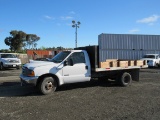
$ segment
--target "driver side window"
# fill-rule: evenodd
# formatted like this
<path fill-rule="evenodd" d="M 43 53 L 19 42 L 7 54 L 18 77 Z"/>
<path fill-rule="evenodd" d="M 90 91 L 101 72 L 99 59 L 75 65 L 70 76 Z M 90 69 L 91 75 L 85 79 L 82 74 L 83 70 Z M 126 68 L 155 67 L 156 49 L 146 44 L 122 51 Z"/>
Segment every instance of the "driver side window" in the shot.
<path fill-rule="evenodd" d="M 85 57 L 83 52 L 76 52 L 72 54 L 68 59 L 68 61 L 72 61 L 74 66 L 75 63 L 76 64 L 81 63 L 85 63 Z"/>

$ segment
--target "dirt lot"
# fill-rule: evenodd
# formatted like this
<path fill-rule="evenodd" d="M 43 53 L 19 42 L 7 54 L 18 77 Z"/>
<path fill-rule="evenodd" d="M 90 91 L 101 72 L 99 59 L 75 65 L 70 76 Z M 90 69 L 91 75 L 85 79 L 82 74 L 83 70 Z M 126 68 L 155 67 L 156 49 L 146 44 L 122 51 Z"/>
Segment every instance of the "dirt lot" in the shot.
<path fill-rule="evenodd" d="M 11 70 L 0 71 L 0 120 L 32 120 L 30 119 L 49 120 L 76 120 L 74 119 L 81 120 L 105 120 L 160 120 L 160 69 L 146 69 L 141 70 L 140 75 L 140 82 L 133 82 L 131 87 L 120 87 L 110 82 L 102 81 L 97 81 L 66 85 L 59 88 L 56 92 L 52 94 L 47 96 L 43 96 L 38 93 L 31 87 L 21 87 L 20 85 L 19 78 L 20 70 L 9 69 Z"/>

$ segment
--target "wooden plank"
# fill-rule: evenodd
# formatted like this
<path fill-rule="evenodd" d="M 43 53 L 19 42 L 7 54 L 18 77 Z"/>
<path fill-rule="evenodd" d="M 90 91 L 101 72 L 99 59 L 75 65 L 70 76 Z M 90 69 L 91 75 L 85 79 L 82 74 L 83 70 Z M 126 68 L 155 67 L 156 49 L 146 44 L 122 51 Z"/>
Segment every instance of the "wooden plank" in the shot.
<path fill-rule="evenodd" d="M 110 63 L 111 67 L 117 67 L 117 63 L 119 62 L 116 61 L 111 61 Z"/>
<path fill-rule="evenodd" d="M 147 65 L 147 60 L 144 60 L 143 63 L 145 65 Z"/>
<path fill-rule="evenodd" d="M 128 66 L 135 66 L 135 61 L 133 60 L 129 60 L 128 62 Z"/>
<path fill-rule="evenodd" d="M 117 59 L 106 59 L 106 62 L 110 62 L 110 67 L 117 67 Z"/>
<path fill-rule="evenodd" d="M 128 61 L 118 61 L 118 67 L 128 67 Z"/>
<path fill-rule="evenodd" d="M 135 63 L 136 66 L 143 66 L 144 64 L 144 60 L 136 60 Z"/>
<path fill-rule="evenodd" d="M 109 68 L 111 66 L 110 63 L 111 62 L 100 62 L 99 65 L 100 68 Z"/>
<path fill-rule="evenodd" d="M 117 67 L 124 67 L 125 68 L 131 66 L 142 66 L 147 64 L 146 61 L 142 60 L 122 60 L 112 59 L 108 59 L 104 62 L 100 62 L 99 65 L 100 68 L 104 68 Z"/>
<path fill-rule="evenodd" d="M 117 61 L 119 59 L 106 59 L 107 62 Z"/>

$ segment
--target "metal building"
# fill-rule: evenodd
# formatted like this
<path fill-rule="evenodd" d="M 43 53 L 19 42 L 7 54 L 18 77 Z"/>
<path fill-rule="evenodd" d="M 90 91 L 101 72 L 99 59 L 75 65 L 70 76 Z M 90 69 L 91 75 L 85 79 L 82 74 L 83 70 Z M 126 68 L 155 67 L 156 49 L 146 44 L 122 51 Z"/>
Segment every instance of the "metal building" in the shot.
<path fill-rule="evenodd" d="M 98 38 L 99 49 L 100 61 L 104 61 L 107 59 L 130 59 L 134 60 L 141 59 L 144 54 L 155 53 L 160 54 L 160 35 L 148 35 L 130 34 L 105 34 L 103 33 L 99 35 Z"/>

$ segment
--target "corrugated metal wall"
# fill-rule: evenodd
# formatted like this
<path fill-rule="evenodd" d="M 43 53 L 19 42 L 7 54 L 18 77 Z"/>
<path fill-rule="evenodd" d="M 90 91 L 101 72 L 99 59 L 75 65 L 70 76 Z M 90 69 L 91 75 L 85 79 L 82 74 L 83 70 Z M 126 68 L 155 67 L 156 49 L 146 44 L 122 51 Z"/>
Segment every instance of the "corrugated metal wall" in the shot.
<path fill-rule="evenodd" d="M 123 34 L 100 34 L 98 37 L 98 42 L 100 51 L 99 52 L 100 57 L 100 61 L 104 61 L 107 59 L 140 59 L 144 54 L 155 53 L 160 54 L 160 35 L 147 35 Z"/>

